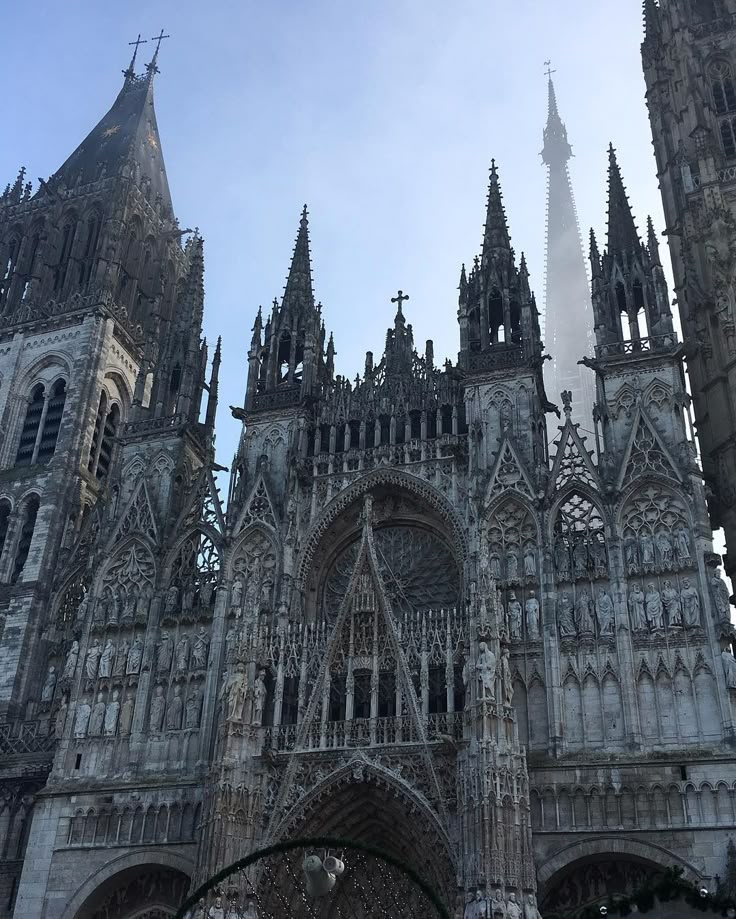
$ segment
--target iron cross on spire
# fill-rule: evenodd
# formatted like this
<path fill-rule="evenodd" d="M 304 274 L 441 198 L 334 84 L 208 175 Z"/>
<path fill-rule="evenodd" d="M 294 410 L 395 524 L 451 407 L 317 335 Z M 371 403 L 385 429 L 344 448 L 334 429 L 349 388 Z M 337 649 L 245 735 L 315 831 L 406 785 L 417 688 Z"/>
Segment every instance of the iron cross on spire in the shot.
<path fill-rule="evenodd" d="M 165 34 L 163 28 L 159 35 L 152 38 L 151 41 L 156 41 L 156 46 L 155 51 L 151 61 L 147 66 L 149 73 L 157 73 L 158 71 L 156 63 L 162 41 L 171 37 L 169 34 Z"/>
<path fill-rule="evenodd" d="M 556 72 L 556 70 L 551 68 L 551 60 L 546 60 L 543 65 L 547 68 L 545 72 L 546 76 L 550 79 L 552 74 Z"/>
<path fill-rule="evenodd" d="M 398 308 L 401 312 L 403 302 L 410 299 L 409 295 L 405 295 L 400 288 L 396 297 L 392 297 L 391 300 L 392 303 L 398 303 Z"/>
<path fill-rule="evenodd" d="M 141 44 L 147 43 L 147 40 L 141 40 L 141 34 L 139 33 L 136 40 L 127 44 L 130 46 L 134 46 L 134 52 L 131 61 L 127 70 L 123 72 L 125 76 L 133 76 L 138 50 Z"/>

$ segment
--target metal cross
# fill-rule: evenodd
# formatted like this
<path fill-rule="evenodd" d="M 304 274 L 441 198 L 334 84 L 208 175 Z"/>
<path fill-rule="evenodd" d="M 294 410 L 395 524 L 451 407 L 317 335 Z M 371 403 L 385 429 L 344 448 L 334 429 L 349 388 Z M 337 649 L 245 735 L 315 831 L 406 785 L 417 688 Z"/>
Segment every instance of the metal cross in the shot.
<path fill-rule="evenodd" d="M 548 79 L 552 77 L 550 76 L 557 71 L 551 68 L 551 60 L 546 60 L 544 63 L 545 67 L 547 68 L 545 72 L 548 78 Z"/>
<path fill-rule="evenodd" d="M 157 42 L 156 50 L 154 54 L 154 59 L 158 54 L 160 49 L 160 45 L 163 40 L 172 36 L 164 33 L 163 28 L 159 35 L 150 39 Z"/>
<path fill-rule="evenodd" d="M 140 44 L 147 43 L 147 40 L 141 40 L 141 34 L 139 33 L 136 41 L 128 43 L 131 46 L 135 46 L 134 57 L 137 56 L 137 52 Z"/>
<path fill-rule="evenodd" d="M 400 288 L 396 297 L 391 298 L 391 303 L 398 303 L 398 308 L 401 309 L 403 301 L 410 299 L 409 295 L 405 295 Z"/>

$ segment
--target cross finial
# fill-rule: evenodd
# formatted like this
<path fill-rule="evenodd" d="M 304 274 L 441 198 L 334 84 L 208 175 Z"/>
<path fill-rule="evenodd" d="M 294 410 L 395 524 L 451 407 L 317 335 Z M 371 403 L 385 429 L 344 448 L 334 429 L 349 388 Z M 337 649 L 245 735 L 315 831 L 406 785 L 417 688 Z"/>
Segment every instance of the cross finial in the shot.
<path fill-rule="evenodd" d="M 405 295 L 401 289 L 399 289 L 396 297 L 392 297 L 391 300 L 392 303 L 398 303 L 398 310 L 401 311 L 402 309 L 402 303 L 407 300 L 410 299 L 409 295 Z"/>
<path fill-rule="evenodd" d="M 147 66 L 150 75 L 159 72 L 156 64 L 162 41 L 172 36 L 165 34 L 163 28 L 159 35 L 152 38 L 151 40 L 156 42 L 156 46 L 154 54 L 151 61 Z"/>
<path fill-rule="evenodd" d="M 127 44 L 130 46 L 134 46 L 134 50 L 131 61 L 127 70 L 123 72 L 124 76 L 129 77 L 135 76 L 135 65 L 139 46 L 142 44 L 147 43 L 147 40 L 141 40 L 141 34 L 139 33 L 136 40 Z"/>
<path fill-rule="evenodd" d="M 556 72 L 556 70 L 551 68 L 551 60 L 547 59 L 544 63 L 545 68 L 546 67 L 545 73 L 549 80 L 552 74 Z"/>

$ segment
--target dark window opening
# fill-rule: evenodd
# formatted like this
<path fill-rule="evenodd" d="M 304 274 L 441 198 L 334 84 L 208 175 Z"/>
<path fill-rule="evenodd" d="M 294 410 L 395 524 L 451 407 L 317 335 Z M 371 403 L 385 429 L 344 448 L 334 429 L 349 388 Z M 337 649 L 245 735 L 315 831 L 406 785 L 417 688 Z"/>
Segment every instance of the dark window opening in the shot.
<path fill-rule="evenodd" d="M 1 558 L 8 532 L 11 508 L 10 502 L 6 500 L 2 500 L 0 503 L 0 558 Z"/>
<path fill-rule="evenodd" d="M 430 408 L 427 412 L 427 438 L 430 439 L 436 438 L 437 434 L 437 418 L 436 411 Z"/>
<path fill-rule="evenodd" d="M 466 691 L 465 682 L 463 678 L 463 668 L 457 665 L 454 669 L 454 709 L 457 713 L 463 711 L 465 707 L 465 695 Z"/>
<path fill-rule="evenodd" d="M 518 302 L 512 301 L 510 305 L 511 337 L 511 341 L 516 344 L 521 343 L 521 309 Z"/>
<path fill-rule="evenodd" d="M 350 449 L 354 450 L 360 448 L 360 422 L 356 421 L 352 421 L 349 423 L 350 433 Z"/>
<path fill-rule="evenodd" d="M 430 667 L 429 672 L 429 714 L 447 712 L 447 692 L 445 682 L 444 668 L 436 667 Z"/>
<path fill-rule="evenodd" d="M 279 382 L 283 383 L 287 381 L 289 372 L 291 349 L 291 336 L 287 333 L 280 338 L 277 356 L 277 362 L 279 369 Z"/>
<path fill-rule="evenodd" d="M 48 463 L 55 452 L 63 414 L 66 396 L 66 384 L 64 380 L 59 380 L 54 384 L 48 402 L 45 419 L 38 446 L 36 462 L 41 463 Z"/>
<path fill-rule="evenodd" d="M 287 725 L 296 724 L 298 717 L 298 677 L 284 677 L 284 681 L 281 718 L 281 723 Z"/>
<path fill-rule="evenodd" d="M 39 498 L 34 495 L 26 501 L 23 511 L 22 523 L 16 551 L 16 555 L 10 582 L 15 585 L 23 570 L 27 560 L 31 544 L 39 506 Z"/>
<path fill-rule="evenodd" d="M 75 219 L 71 219 L 63 228 L 58 262 L 54 270 L 54 291 L 59 294 L 62 291 L 67 275 L 77 225 Z"/>
<path fill-rule="evenodd" d="M 411 435 L 411 439 L 421 439 L 421 412 L 416 410 L 410 411 Z"/>
<path fill-rule="evenodd" d="M 443 405 L 441 408 L 441 412 L 442 434 L 452 434 L 452 417 L 453 415 L 452 406 L 448 405 Z"/>
<path fill-rule="evenodd" d="M 30 465 L 33 461 L 36 442 L 43 412 L 45 391 L 43 384 L 39 384 L 32 390 L 31 400 L 26 412 L 16 457 L 16 465 Z"/>
<path fill-rule="evenodd" d="M 98 447 L 107 408 L 107 396 L 104 391 L 100 397 L 98 410 L 93 431 L 88 462 L 88 470 L 94 473 L 96 460 L 98 453 Z"/>
<path fill-rule="evenodd" d="M 390 442 L 390 417 L 383 414 L 380 418 L 380 445 L 387 444 Z"/>
<path fill-rule="evenodd" d="M 736 156 L 736 123 L 734 119 L 723 119 L 720 124 L 720 131 L 724 152 L 727 157 L 732 157 Z"/>
<path fill-rule="evenodd" d="M 395 672 L 391 671 L 387 671 L 379 673 L 378 717 L 394 717 L 396 714 L 396 681 Z"/>
<path fill-rule="evenodd" d="M 497 288 L 493 288 L 490 293 L 488 304 L 489 326 L 492 343 L 497 343 L 504 340 L 504 321 L 503 298 L 501 293 Z"/>
<path fill-rule="evenodd" d="M 625 288 L 622 282 L 618 282 L 615 287 L 615 292 L 618 309 L 620 313 L 628 313 L 628 305 Z"/>
<path fill-rule="evenodd" d="M 373 448 L 375 445 L 375 419 L 370 415 L 366 421 L 366 440 L 365 442 L 366 448 Z"/>
<path fill-rule="evenodd" d="M 370 718 L 371 712 L 371 673 L 368 671 L 358 671 L 354 676 L 354 696 L 353 719 L 365 719 Z"/>
<path fill-rule="evenodd" d="M 329 721 L 344 721 L 346 716 L 346 681 L 345 676 L 334 675 L 330 687 L 329 710 Z"/>
<path fill-rule="evenodd" d="M 458 406 L 458 432 L 460 435 L 464 435 L 468 433 L 468 428 L 466 416 L 465 404 L 463 403 Z"/>
<path fill-rule="evenodd" d="M 109 470 L 115 438 L 119 422 L 120 412 L 118 405 L 114 404 L 108 413 L 105 421 L 96 472 L 96 477 L 101 480 L 106 476 Z"/>
<path fill-rule="evenodd" d="M 471 352 L 476 352 L 480 351 L 481 347 L 480 320 L 480 309 L 477 305 L 468 311 L 468 336 L 469 348 Z"/>
<path fill-rule="evenodd" d="M 7 301 L 8 293 L 12 279 L 12 276 L 15 270 L 20 248 L 20 239 L 14 238 L 9 243 L 7 247 L 7 253 L 4 267 L 0 281 L 0 305 L 2 305 Z"/>

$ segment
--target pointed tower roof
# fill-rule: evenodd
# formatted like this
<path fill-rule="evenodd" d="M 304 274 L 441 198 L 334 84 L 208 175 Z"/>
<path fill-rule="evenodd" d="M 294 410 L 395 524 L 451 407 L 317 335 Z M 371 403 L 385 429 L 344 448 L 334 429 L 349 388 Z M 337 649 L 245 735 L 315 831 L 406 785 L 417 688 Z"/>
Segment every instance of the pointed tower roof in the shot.
<path fill-rule="evenodd" d="M 510 238 L 495 159 L 491 163 L 487 204 L 487 213 L 484 232 L 483 249 L 483 256 L 486 256 L 489 251 L 495 249 L 511 249 Z"/>
<path fill-rule="evenodd" d="M 62 183 L 67 187 L 88 184 L 104 176 L 119 176 L 135 162 L 139 163 L 141 176 L 150 178 L 150 199 L 152 203 L 160 196 L 165 210 L 172 212 L 172 202 L 164 162 L 154 106 L 153 88 L 154 76 L 158 70 L 155 59 L 147 66 L 147 74 L 137 77 L 134 72 L 136 54 L 124 74 L 125 78 L 123 86 L 110 109 L 52 177 L 49 184 L 52 188 Z"/>
<path fill-rule="evenodd" d="M 563 166 L 572 156 L 572 149 L 568 141 L 566 128 L 559 114 L 555 90 L 551 75 L 548 75 L 548 113 L 547 122 L 543 132 L 543 149 L 541 154 L 544 164 L 552 166 Z"/>
<path fill-rule="evenodd" d="M 302 305 L 314 307 L 314 296 L 312 284 L 311 263 L 307 205 L 305 204 L 302 211 L 298 233 L 282 301 L 283 305 L 297 306 Z"/>
<path fill-rule="evenodd" d="M 608 216 L 607 249 L 609 254 L 620 252 L 631 252 L 639 249 L 640 241 L 617 160 L 614 147 L 610 143 L 609 148 L 608 189 Z"/>

